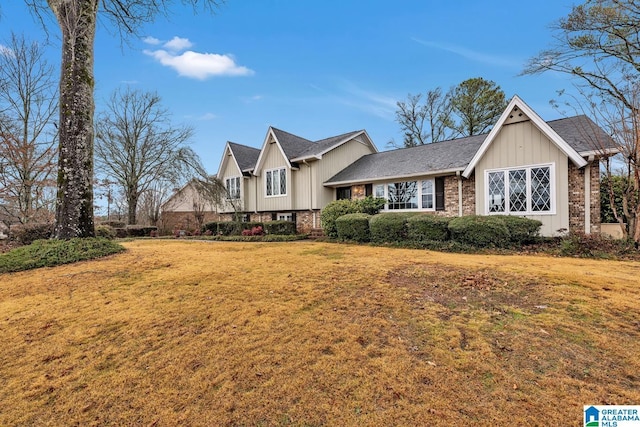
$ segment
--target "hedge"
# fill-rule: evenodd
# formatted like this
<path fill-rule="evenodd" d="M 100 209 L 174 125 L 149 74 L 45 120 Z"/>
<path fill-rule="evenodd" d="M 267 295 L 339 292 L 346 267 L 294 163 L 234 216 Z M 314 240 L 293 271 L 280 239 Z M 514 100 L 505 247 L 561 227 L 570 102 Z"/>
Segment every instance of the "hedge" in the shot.
<path fill-rule="evenodd" d="M 127 235 L 130 237 L 149 237 L 154 230 L 157 234 L 158 227 L 154 226 L 133 225 L 126 226 Z"/>
<path fill-rule="evenodd" d="M 541 221 L 518 216 L 497 216 L 504 221 L 510 234 L 510 242 L 514 245 L 518 246 L 534 242 L 538 237 L 542 223 Z"/>
<path fill-rule="evenodd" d="M 369 220 L 372 216 L 364 213 L 353 213 L 344 215 L 338 218 L 335 223 L 336 223 L 338 238 L 342 240 L 353 241 L 364 243 L 370 240 Z"/>
<path fill-rule="evenodd" d="M 479 216 L 473 215 L 471 216 L 457 217 L 452 219 L 449 223 L 448 228 L 451 234 L 451 239 L 459 243 L 468 244 L 477 247 L 505 247 L 510 245 L 510 233 L 504 220 L 499 216 Z"/>
<path fill-rule="evenodd" d="M 54 230 L 54 223 L 28 223 L 26 224 L 13 225 L 10 230 L 10 238 L 22 244 L 28 245 L 37 240 L 45 240 L 52 237 Z"/>
<path fill-rule="evenodd" d="M 264 232 L 268 235 L 295 235 L 297 232 L 296 223 L 291 221 L 268 221 L 263 223 Z"/>
<path fill-rule="evenodd" d="M 430 214 L 424 214 L 411 217 L 407 221 L 407 231 L 408 239 L 415 242 L 436 241 L 447 241 L 450 237 L 448 226 L 451 218 L 443 217 Z"/>
<path fill-rule="evenodd" d="M 383 213 L 375 215 L 370 219 L 370 238 L 372 242 L 379 243 L 386 243 L 401 242 L 406 240 L 408 236 L 408 232 L 407 223 L 410 218 L 419 214 L 417 213 L 401 213 L 393 212 L 391 213 Z"/>
<path fill-rule="evenodd" d="M 116 238 L 116 232 L 114 228 L 108 225 L 98 225 L 95 229 L 95 233 L 97 238 L 98 237 L 105 238 L 110 240 Z"/>
<path fill-rule="evenodd" d="M 337 200 L 328 204 L 321 212 L 321 220 L 324 233 L 327 237 L 334 238 L 338 238 L 338 233 L 336 225 L 336 220 L 343 215 L 354 213 L 358 213 L 360 208 L 356 200 Z"/>

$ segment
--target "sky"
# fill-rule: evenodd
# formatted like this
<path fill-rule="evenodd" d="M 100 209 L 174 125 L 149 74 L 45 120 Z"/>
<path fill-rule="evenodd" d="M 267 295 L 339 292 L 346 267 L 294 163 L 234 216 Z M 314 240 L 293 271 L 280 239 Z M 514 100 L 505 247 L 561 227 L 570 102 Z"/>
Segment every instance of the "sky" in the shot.
<path fill-rule="evenodd" d="M 390 140 L 402 142 L 402 133 L 395 119 L 396 102 L 441 86 L 445 90 L 469 78 L 481 77 L 499 84 L 509 98 L 517 94 L 545 120 L 559 119 L 562 115 L 552 108 L 549 101 L 556 98 L 559 90 L 572 90 L 573 80 L 557 72 L 528 77 L 520 75 L 528 59 L 553 44 L 552 24 L 569 13 L 572 4 L 563 0 L 539 0 L 536 4 L 490 0 L 322 0 L 228 0 L 213 14 L 175 4 L 169 17 L 158 17 L 155 22 L 144 27 L 140 34 L 123 42 L 118 33 L 103 20 L 99 22 L 95 45 L 96 108 L 99 112 L 113 91 L 124 87 L 157 92 L 176 125 L 190 125 L 196 130 L 190 144 L 200 157 L 209 173 L 216 173 L 226 140 L 260 148 L 270 125 L 311 140 L 317 140 L 364 128 L 380 150 L 385 150 Z M 58 67 L 60 54 L 59 31 L 51 17 L 45 17 L 48 33 L 21 0 L 11 0 L 0 5 L 0 44 L 6 44 L 12 31 L 33 40 L 48 42 L 49 60 Z"/>

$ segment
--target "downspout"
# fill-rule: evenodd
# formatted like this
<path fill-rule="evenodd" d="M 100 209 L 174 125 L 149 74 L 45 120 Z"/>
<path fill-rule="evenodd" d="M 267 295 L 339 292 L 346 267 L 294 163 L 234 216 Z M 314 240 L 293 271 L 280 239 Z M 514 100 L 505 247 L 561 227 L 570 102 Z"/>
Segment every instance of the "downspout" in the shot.
<path fill-rule="evenodd" d="M 458 212 L 458 216 L 461 217 L 463 216 L 463 189 L 461 172 L 457 170 L 456 174 L 458 181 L 458 201 L 459 207 Z"/>
<path fill-rule="evenodd" d="M 316 228 L 316 214 L 314 210 L 313 209 L 313 185 L 312 180 L 311 167 L 307 161 L 306 159 L 302 162 L 308 167 L 309 173 L 309 210 L 312 214 L 312 228 Z"/>
<path fill-rule="evenodd" d="M 591 232 L 591 171 L 592 162 L 594 161 L 594 156 L 590 155 L 588 158 L 588 163 L 585 167 L 584 176 L 584 185 L 585 199 L 584 204 L 585 202 L 584 210 L 585 208 L 584 219 L 584 230 L 585 234 L 590 234 Z"/>

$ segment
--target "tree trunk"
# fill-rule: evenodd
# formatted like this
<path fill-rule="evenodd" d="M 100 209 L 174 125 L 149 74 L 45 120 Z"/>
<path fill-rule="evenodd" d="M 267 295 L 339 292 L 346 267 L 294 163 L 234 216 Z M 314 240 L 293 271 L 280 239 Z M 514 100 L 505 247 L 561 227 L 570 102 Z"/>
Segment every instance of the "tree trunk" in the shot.
<path fill-rule="evenodd" d="M 132 225 L 137 224 L 137 207 L 139 198 L 136 192 L 133 194 L 129 194 L 127 198 L 128 206 L 128 224 Z"/>
<path fill-rule="evenodd" d="M 94 80 L 93 64 L 94 58 L 94 45 L 98 0 L 48 0 L 48 4 L 56 17 L 62 32 L 62 56 L 60 85 L 59 156 L 55 237 L 59 239 L 67 239 L 75 237 L 91 237 L 95 235 L 93 215 L 93 152 Z"/>

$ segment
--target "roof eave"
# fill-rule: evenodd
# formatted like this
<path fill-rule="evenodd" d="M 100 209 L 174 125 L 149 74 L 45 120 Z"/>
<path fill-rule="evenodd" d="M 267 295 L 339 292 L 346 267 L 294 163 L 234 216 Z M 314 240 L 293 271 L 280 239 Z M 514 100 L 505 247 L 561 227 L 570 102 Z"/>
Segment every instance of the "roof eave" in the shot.
<path fill-rule="evenodd" d="M 455 168 L 431 171 L 419 172 L 411 174 L 371 178 L 356 180 L 349 180 L 334 182 L 328 182 L 323 183 L 323 186 L 330 187 L 335 187 L 347 185 L 354 185 L 378 182 L 386 182 L 392 180 L 421 177 L 425 176 L 448 175 L 463 171 L 465 167 L 459 167 Z"/>

